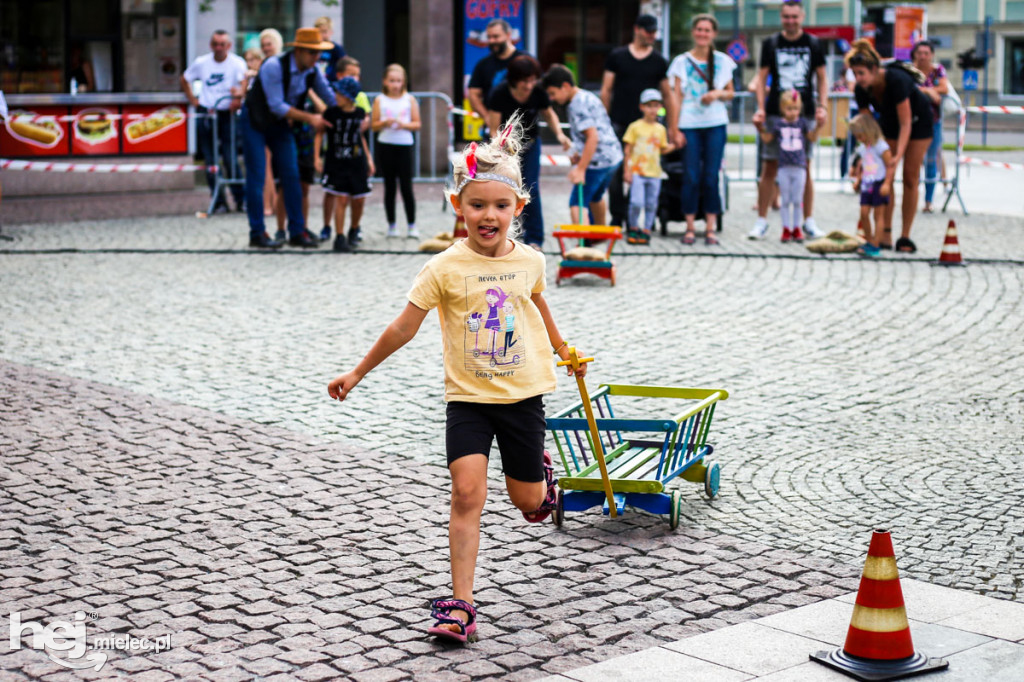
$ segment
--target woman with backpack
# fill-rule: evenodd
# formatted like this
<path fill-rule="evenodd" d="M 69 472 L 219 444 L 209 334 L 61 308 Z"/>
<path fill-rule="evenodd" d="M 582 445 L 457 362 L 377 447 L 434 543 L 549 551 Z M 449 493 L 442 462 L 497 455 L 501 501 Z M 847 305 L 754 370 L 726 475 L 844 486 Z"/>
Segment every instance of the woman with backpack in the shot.
<path fill-rule="evenodd" d="M 890 62 L 882 66 L 880 56 L 867 39 L 856 40 L 845 56 L 845 65 L 853 71 L 856 82 L 855 97 L 860 111 L 866 111 L 869 106 L 874 111 L 892 154 L 891 164 L 894 168 L 903 161 L 903 187 L 901 235 L 895 245 L 896 252 L 916 253 L 916 246 L 910 238 L 911 229 L 917 209 L 921 168 L 933 135 L 933 117 L 930 101 L 919 89 L 915 69 L 899 62 Z M 879 248 L 892 248 L 891 237 L 893 202 L 887 208 Z"/>

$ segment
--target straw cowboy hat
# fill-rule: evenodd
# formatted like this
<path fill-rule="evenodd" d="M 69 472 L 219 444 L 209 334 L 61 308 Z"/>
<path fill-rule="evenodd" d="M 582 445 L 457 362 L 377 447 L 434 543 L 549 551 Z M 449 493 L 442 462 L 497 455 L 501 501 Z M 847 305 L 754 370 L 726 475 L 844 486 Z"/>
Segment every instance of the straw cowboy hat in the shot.
<path fill-rule="evenodd" d="M 333 49 L 333 44 L 329 42 L 325 42 L 321 40 L 320 31 L 315 28 L 306 27 L 297 29 L 295 35 L 295 40 L 286 44 L 289 47 L 297 47 L 306 49 L 323 51 Z"/>

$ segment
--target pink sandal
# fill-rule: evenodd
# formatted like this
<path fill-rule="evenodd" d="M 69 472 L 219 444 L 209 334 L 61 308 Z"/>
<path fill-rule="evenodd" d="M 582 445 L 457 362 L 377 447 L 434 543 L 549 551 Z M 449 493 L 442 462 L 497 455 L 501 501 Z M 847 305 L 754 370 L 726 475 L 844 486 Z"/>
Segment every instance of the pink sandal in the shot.
<path fill-rule="evenodd" d="M 530 512 L 522 512 L 525 519 L 531 523 L 538 523 L 544 521 L 550 514 L 556 505 L 557 493 L 557 482 L 554 476 L 553 461 L 549 453 L 545 450 L 543 454 L 543 465 L 546 485 L 547 487 L 545 498 L 537 510 Z"/>
<path fill-rule="evenodd" d="M 476 633 L 476 608 L 465 600 L 453 599 L 439 599 L 431 601 L 431 615 L 435 620 L 435 624 L 428 629 L 428 634 L 441 638 L 465 643 Z M 451 615 L 452 610 L 464 610 L 468 615 L 468 623 L 458 617 Z M 440 627 L 444 624 L 457 624 L 461 630 L 457 632 Z"/>

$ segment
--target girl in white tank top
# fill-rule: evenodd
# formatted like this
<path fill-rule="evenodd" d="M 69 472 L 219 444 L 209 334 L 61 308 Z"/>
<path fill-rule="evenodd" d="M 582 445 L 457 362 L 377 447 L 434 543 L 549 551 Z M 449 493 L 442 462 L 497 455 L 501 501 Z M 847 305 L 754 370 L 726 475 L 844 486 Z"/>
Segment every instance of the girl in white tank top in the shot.
<path fill-rule="evenodd" d="M 377 141 L 378 171 L 385 183 L 385 209 L 388 225 L 388 237 L 397 237 L 395 194 L 400 185 L 408 227 L 407 237 L 418 238 L 419 234 L 415 225 L 415 202 L 412 186 L 414 158 L 413 152 L 414 132 L 420 129 L 420 116 L 418 103 L 407 91 L 407 80 L 404 68 L 396 63 L 386 67 L 383 82 L 383 93 L 374 100 L 371 118 L 371 129 L 378 134 Z"/>

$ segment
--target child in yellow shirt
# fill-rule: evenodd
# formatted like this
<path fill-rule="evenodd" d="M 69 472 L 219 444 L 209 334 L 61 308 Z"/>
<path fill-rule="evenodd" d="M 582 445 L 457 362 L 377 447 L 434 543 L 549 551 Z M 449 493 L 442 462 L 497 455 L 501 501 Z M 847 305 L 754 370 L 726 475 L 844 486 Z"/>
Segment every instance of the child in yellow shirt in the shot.
<path fill-rule="evenodd" d="M 623 137 L 626 162 L 623 174 L 624 181 L 630 185 L 629 221 L 627 231 L 627 242 L 634 244 L 648 244 L 657 213 L 659 195 L 662 178 L 661 155 L 675 148 L 668 141 L 666 128 L 656 120 L 663 103 L 658 90 L 651 88 L 643 91 L 640 98 L 640 108 L 644 116 L 630 124 Z M 642 211 L 644 219 L 642 228 L 639 220 Z"/>

